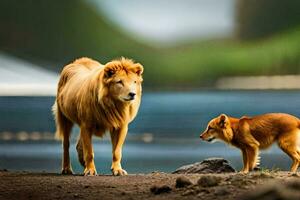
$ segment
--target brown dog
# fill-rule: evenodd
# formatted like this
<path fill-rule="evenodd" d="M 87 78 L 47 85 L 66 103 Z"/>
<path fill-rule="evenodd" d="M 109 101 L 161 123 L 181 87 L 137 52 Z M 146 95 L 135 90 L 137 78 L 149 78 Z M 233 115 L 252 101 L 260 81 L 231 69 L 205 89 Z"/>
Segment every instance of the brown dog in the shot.
<path fill-rule="evenodd" d="M 298 118 L 288 114 L 280 113 L 270 113 L 253 117 L 243 117 L 239 119 L 226 116 L 224 113 L 210 121 L 205 131 L 200 136 L 201 139 L 211 142 L 216 139 L 222 140 L 229 144 L 239 148 L 242 152 L 244 166 L 242 172 L 246 173 L 253 169 L 256 166 L 259 149 L 265 149 L 272 145 L 276 140 L 279 146 L 284 152 L 290 156 L 293 161 L 291 169 L 292 172 L 296 172 L 300 162 L 300 151 L 297 145 L 299 135 L 300 123 Z"/>
<path fill-rule="evenodd" d="M 126 175 L 127 173 L 121 166 L 122 148 L 127 132 L 129 123 L 133 120 L 137 113 L 140 104 L 142 89 L 141 85 L 142 79 L 143 68 L 141 64 L 132 62 L 132 60 L 123 58 L 109 62 L 103 65 L 89 58 L 81 58 L 66 66 L 61 73 L 58 87 L 56 101 L 53 107 L 53 112 L 55 116 L 57 130 L 56 137 L 62 139 L 63 143 L 63 151 L 62 174 L 72 174 L 69 155 L 69 140 L 72 127 L 74 123 L 80 125 L 80 134 L 76 148 L 77 150 L 80 163 L 85 167 L 84 172 L 85 175 L 96 175 L 96 170 L 94 162 L 94 155 L 92 145 L 92 134 L 101 137 L 109 130 L 111 136 L 113 159 L 111 168 L 113 175 Z"/>

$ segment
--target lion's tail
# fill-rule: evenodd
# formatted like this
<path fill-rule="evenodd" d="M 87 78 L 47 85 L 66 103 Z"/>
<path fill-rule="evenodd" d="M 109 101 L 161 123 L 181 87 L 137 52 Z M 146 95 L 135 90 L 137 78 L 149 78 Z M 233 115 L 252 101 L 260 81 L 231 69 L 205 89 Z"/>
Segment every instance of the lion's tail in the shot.
<path fill-rule="evenodd" d="M 68 119 L 64 116 L 59 107 L 57 104 L 56 100 L 53 106 L 52 105 L 52 110 L 55 120 L 56 126 L 55 139 L 59 140 L 63 140 L 64 136 L 65 136 L 69 137 L 70 135 L 71 129 L 73 125 L 73 123 Z"/>

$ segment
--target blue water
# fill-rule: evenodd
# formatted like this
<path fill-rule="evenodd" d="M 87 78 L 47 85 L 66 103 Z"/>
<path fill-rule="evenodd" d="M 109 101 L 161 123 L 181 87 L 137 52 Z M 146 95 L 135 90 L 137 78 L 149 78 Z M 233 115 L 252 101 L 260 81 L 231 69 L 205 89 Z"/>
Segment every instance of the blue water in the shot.
<path fill-rule="evenodd" d="M 201 92 L 166 92 L 162 93 L 158 92 L 144 93 L 140 110 L 138 116 L 130 126 L 128 139 L 124 147 L 123 160 L 123 167 L 130 173 L 143 173 L 155 171 L 161 171 L 170 172 L 182 165 L 196 162 L 209 157 L 223 157 L 227 159 L 238 169 L 242 166 L 239 150 L 229 147 L 222 143 L 211 144 L 200 141 L 199 134 L 205 127 L 207 122 L 213 117 L 223 113 L 237 117 L 245 115 L 254 115 L 269 112 L 286 112 L 300 117 L 300 91 L 203 91 Z M 54 97 L 0 97 L 0 134 L 4 131 L 15 133 L 22 131 L 31 132 L 35 131 L 42 132 L 54 132 L 54 126 L 50 110 Z M 0 141 L 0 169 L 42 171 L 59 172 L 61 159 L 61 143 L 52 141 L 21 141 L 12 140 L 8 141 Z M 94 145 L 96 165 L 99 173 L 109 173 L 111 161 L 111 146 L 109 140 L 94 139 Z M 288 169 L 291 163 L 289 158 L 275 146 L 262 153 L 261 167 Z M 71 147 L 71 158 L 74 170 L 79 173 L 83 171 L 76 158 L 74 142 Z M 146 133 L 153 135 L 153 141 L 148 143 L 135 138 Z M 75 128 L 74 135 L 79 131 Z"/>

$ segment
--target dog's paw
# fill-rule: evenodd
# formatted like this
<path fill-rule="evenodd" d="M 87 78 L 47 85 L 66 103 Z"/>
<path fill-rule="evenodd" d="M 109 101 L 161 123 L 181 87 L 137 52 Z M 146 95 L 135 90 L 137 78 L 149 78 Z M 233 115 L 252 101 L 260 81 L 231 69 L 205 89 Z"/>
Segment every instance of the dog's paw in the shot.
<path fill-rule="evenodd" d="M 238 174 L 242 174 L 245 175 L 249 173 L 249 170 L 242 170 L 238 172 L 240 173 Z"/>
<path fill-rule="evenodd" d="M 64 168 L 63 170 L 62 168 L 61 174 L 64 175 L 72 175 L 73 173 L 72 169 L 70 168 Z"/>
<path fill-rule="evenodd" d="M 89 169 L 86 168 L 84 171 L 84 176 L 96 176 L 97 174 L 96 169 L 91 168 Z"/>
<path fill-rule="evenodd" d="M 112 170 L 112 175 L 117 176 L 123 176 L 128 174 L 124 169 L 120 168 L 118 169 L 112 169 L 111 172 Z"/>

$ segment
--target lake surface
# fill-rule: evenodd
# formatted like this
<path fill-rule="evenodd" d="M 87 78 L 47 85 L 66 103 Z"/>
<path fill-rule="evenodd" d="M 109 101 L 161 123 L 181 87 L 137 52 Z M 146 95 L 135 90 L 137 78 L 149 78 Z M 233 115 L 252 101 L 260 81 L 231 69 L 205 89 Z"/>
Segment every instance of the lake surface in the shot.
<path fill-rule="evenodd" d="M 124 147 L 123 160 L 123 167 L 130 173 L 137 173 L 157 171 L 171 172 L 181 165 L 192 163 L 210 157 L 223 157 L 228 159 L 238 170 L 242 164 L 239 150 L 229 147 L 222 143 L 206 143 L 199 140 L 199 133 L 204 130 L 208 121 L 221 113 L 225 113 L 237 117 L 245 115 L 251 116 L 268 112 L 286 112 L 300 117 L 300 91 L 202 91 L 200 92 L 145 92 L 143 98 L 139 113 L 134 122 L 130 125 L 128 139 Z M 30 137 L 35 134 L 52 134 L 55 130 L 51 112 L 51 106 L 54 101 L 54 97 L 0 97 L 0 139 L 0 169 L 41 171 L 60 172 L 61 154 L 61 144 L 52 140 Z M 108 174 L 111 162 L 111 146 L 108 139 L 94 139 L 95 160 L 98 172 Z M 275 146 L 270 149 L 262 152 L 261 167 L 288 169 L 291 163 L 290 159 Z M 78 173 L 82 171 L 76 157 L 75 144 L 78 128 L 75 128 L 71 148 L 71 157 L 74 170 Z M 5 139 L 4 134 L 14 135 Z M 25 135 L 29 137 L 18 137 Z"/>

